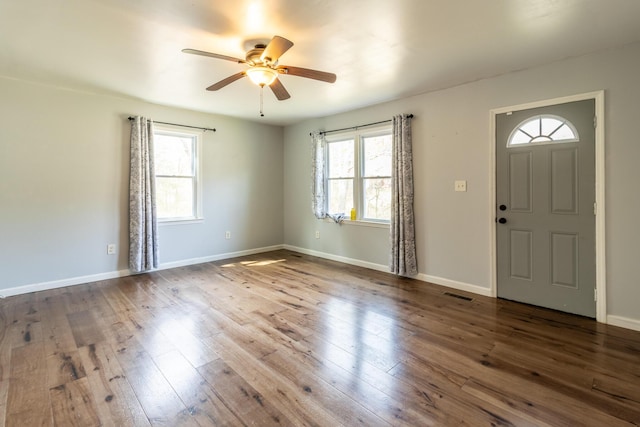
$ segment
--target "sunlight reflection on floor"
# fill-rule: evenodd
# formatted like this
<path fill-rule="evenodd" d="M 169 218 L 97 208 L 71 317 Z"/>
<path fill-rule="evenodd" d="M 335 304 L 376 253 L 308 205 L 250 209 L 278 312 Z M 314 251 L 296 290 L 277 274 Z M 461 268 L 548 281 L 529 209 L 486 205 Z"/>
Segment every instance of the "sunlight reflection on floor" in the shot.
<path fill-rule="evenodd" d="M 394 343 L 385 337 L 392 336 L 395 326 L 394 320 L 374 311 L 364 309 L 344 300 L 332 298 L 327 305 L 328 314 L 324 319 L 328 335 L 328 343 L 325 347 L 324 357 L 339 367 L 355 375 L 360 379 L 383 388 L 393 387 L 394 382 L 392 378 L 387 372 L 400 361 L 398 357 Z M 359 386 L 365 384 L 358 381 Z"/>
<path fill-rule="evenodd" d="M 270 260 L 254 261 L 248 260 L 250 261 L 244 261 L 240 262 L 241 265 L 246 266 L 264 266 L 272 264 L 286 261 L 286 259 L 279 259 L 277 260 Z M 236 264 L 232 263 L 228 263 L 230 264 L 225 264 L 221 267 L 228 268 L 236 267 Z"/>

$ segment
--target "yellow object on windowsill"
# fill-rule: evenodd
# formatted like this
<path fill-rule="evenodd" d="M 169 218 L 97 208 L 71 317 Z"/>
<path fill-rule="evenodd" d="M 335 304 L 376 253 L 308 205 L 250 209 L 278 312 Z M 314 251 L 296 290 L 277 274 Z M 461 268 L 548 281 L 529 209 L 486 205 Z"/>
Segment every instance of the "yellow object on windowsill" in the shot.
<path fill-rule="evenodd" d="M 355 221 L 356 219 L 356 212 L 355 208 L 352 208 L 350 212 L 350 219 L 351 221 Z"/>

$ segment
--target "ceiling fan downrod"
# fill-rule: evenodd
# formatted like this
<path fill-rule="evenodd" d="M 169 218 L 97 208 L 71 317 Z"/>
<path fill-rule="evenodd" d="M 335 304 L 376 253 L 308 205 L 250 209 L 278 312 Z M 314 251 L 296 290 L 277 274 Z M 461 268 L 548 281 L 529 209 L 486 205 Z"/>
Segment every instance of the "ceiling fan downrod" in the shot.
<path fill-rule="evenodd" d="M 263 96 L 264 84 L 261 84 L 260 87 L 260 117 L 264 117 L 263 108 Z"/>

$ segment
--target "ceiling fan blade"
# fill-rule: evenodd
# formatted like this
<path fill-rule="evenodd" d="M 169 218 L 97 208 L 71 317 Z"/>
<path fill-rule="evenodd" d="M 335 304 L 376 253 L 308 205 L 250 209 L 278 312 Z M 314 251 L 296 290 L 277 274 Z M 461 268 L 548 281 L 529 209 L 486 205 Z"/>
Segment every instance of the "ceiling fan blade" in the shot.
<path fill-rule="evenodd" d="M 332 73 L 298 67 L 288 66 L 278 66 L 277 69 L 281 73 L 285 74 L 307 78 L 313 79 L 330 83 L 334 83 L 336 80 L 336 75 Z"/>
<path fill-rule="evenodd" d="M 224 87 L 229 84 L 234 82 L 238 80 L 246 75 L 246 74 L 245 70 L 241 72 L 237 73 L 226 78 L 206 88 L 206 90 L 211 91 L 216 91 Z"/>
<path fill-rule="evenodd" d="M 282 54 L 283 54 L 293 46 L 293 42 L 289 40 L 282 37 L 275 35 L 269 43 L 265 48 L 261 56 L 261 60 L 269 62 L 273 64 L 279 59 Z"/>
<path fill-rule="evenodd" d="M 285 100 L 290 98 L 291 96 L 290 95 L 281 82 L 277 77 L 272 84 L 270 86 L 271 89 L 278 100 Z"/>
<path fill-rule="evenodd" d="M 182 52 L 185 53 L 198 55 L 203 56 L 226 60 L 238 63 L 245 63 L 245 60 L 224 55 L 209 52 L 192 49 L 183 49 Z"/>

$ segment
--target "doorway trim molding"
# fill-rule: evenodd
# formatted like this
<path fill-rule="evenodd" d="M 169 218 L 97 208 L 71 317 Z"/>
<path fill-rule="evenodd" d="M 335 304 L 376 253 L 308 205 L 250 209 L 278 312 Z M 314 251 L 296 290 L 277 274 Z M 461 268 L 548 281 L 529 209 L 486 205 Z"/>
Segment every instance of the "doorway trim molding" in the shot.
<path fill-rule="evenodd" d="M 595 174 L 596 222 L 595 226 L 596 258 L 596 321 L 607 324 L 606 285 L 606 253 L 605 246 L 606 242 L 605 197 L 605 90 L 591 92 L 556 98 L 498 108 L 490 110 L 490 157 L 491 165 L 490 170 L 491 176 L 490 181 L 491 219 L 497 218 L 496 204 L 496 115 L 504 113 L 591 99 L 595 100 L 596 127 L 595 132 Z M 493 298 L 497 297 L 497 257 L 496 236 L 497 230 L 496 223 L 492 220 L 490 224 L 490 234 L 491 238 L 490 251 L 490 282 L 491 286 L 490 293 Z"/>

